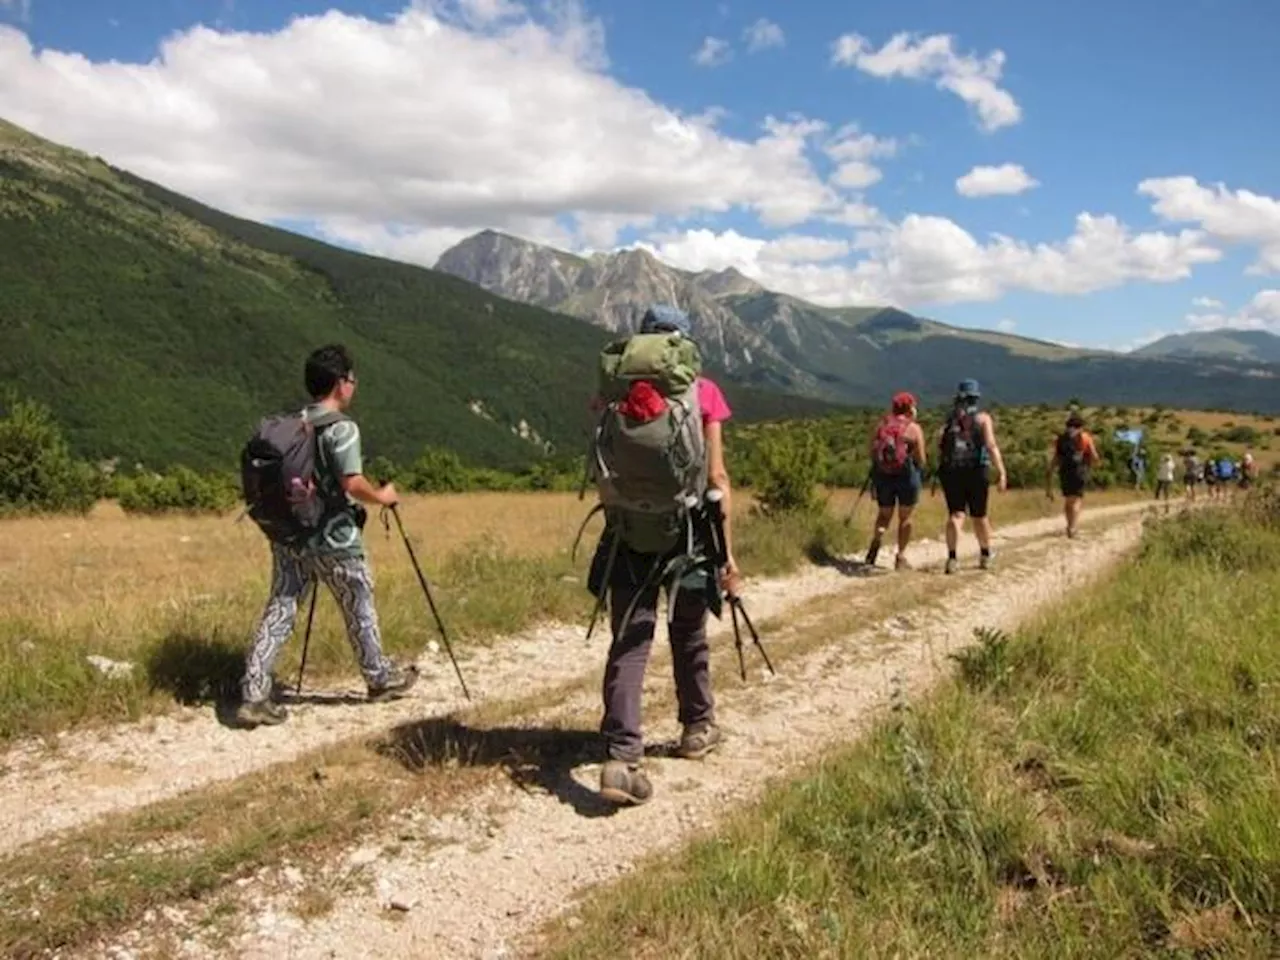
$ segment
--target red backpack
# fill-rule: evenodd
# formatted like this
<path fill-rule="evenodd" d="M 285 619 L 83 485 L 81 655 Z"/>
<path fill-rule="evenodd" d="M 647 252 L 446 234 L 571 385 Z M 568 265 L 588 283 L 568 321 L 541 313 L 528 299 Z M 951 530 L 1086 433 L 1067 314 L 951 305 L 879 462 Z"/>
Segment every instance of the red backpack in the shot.
<path fill-rule="evenodd" d="M 872 449 L 874 467 L 881 475 L 894 475 L 904 473 L 910 460 L 906 432 L 911 423 L 910 418 L 899 414 L 884 416 L 877 429 Z"/>

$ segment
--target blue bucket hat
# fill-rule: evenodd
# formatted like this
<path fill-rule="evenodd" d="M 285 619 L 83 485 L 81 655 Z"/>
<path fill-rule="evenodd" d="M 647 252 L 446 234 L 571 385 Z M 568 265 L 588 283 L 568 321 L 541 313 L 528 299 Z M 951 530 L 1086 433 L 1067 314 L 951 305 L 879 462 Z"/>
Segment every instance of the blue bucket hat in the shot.
<path fill-rule="evenodd" d="M 967 379 L 960 381 L 957 387 L 957 396 L 961 398 L 979 398 L 981 395 L 978 381 L 971 379 Z"/>
<path fill-rule="evenodd" d="M 687 312 L 675 306 L 664 304 L 656 304 L 649 307 L 644 314 L 640 328 L 640 333 L 674 332 L 686 337 L 691 336 L 691 322 Z"/>

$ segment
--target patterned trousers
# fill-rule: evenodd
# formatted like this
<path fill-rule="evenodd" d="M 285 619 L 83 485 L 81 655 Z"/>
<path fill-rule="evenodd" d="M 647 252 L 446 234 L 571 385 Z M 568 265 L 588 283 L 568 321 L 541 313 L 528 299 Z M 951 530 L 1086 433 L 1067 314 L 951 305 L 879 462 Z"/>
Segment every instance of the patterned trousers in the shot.
<path fill-rule="evenodd" d="M 273 543 L 273 576 L 270 597 L 257 626 L 242 682 L 242 697 L 247 702 L 259 702 L 268 698 L 271 691 L 271 675 L 276 659 L 293 630 L 300 600 L 313 580 L 324 583 L 336 598 L 342 611 L 349 640 L 368 685 L 378 685 L 386 681 L 391 665 L 382 652 L 378 618 L 373 598 L 373 580 L 370 567 L 364 558 L 337 558 L 330 556 L 297 553 Z"/>

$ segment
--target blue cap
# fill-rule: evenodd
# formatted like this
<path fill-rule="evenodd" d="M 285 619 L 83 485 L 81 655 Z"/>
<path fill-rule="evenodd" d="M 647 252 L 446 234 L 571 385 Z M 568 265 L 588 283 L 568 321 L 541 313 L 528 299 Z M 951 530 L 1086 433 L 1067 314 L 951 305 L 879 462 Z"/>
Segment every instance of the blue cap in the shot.
<path fill-rule="evenodd" d="M 640 328 L 640 333 L 675 332 L 687 337 L 691 335 L 691 322 L 687 312 L 675 306 L 663 304 L 656 304 L 649 307 L 643 317 Z"/>
<path fill-rule="evenodd" d="M 977 398 L 981 396 L 978 381 L 971 379 L 967 379 L 960 381 L 957 387 L 957 396 L 967 398 Z"/>

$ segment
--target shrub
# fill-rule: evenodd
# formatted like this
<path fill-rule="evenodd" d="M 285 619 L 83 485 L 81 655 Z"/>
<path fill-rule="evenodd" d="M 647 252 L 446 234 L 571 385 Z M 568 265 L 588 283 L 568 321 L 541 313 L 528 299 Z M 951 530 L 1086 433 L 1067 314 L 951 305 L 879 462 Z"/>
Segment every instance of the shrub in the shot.
<path fill-rule="evenodd" d="M 239 486 L 233 478 L 220 474 L 202 475 L 188 468 L 180 466 L 167 475 L 151 474 L 117 478 L 114 482 L 121 508 L 131 514 L 155 514 L 176 512 L 193 513 L 223 513 L 233 508 L 241 498 Z"/>
<path fill-rule="evenodd" d="M 811 428 L 773 432 L 762 439 L 755 451 L 756 498 L 762 511 L 767 514 L 818 509 L 821 505 L 816 488 L 826 474 L 830 455 L 827 447 Z"/>
<path fill-rule="evenodd" d="M 11 395 L 6 401 L 7 413 L 0 421 L 0 510 L 49 512 L 66 511 L 83 513 L 88 511 L 105 489 L 105 478 L 94 467 L 73 457 L 61 430 L 46 407 L 33 401 L 21 400 Z"/>

